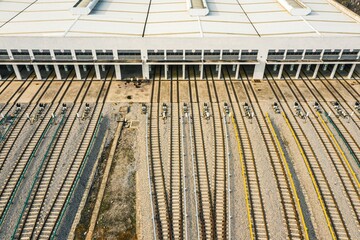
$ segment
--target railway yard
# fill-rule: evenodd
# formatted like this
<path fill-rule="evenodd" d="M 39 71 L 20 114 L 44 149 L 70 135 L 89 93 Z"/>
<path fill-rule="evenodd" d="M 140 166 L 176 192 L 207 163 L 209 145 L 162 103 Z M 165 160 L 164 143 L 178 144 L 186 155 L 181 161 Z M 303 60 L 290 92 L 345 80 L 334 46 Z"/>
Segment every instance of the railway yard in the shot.
<path fill-rule="evenodd" d="M 290 67 L 283 68 L 282 79 L 276 79 L 275 67 L 267 66 L 263 80 L 251 80 L 252 67 L 241 65 L 238 73 L 229 65 L 223 65 L 220 73 L 216 67 L 205 66 L 201 75 L 198 67 L 189 65 L 185 67 L 170 65 L 165 79 L 164 67 L 153 66 L 149 81 L 115 80 L 115 69 L 108 67 L 103 80 L 95 80 L 95 69 L 89 68 L 85 80 L 77 80 L 75 71 L 70 71 L 65 80 L 55 80 L 55 72 L 50 73 L 45 80 L 35 80 L 35 73 L 30 73 L 26 80 L 17 80 L 12 72 L 0 84 L 0 239 L 247 239 L 360 239 L 360 187 L 360 74 L 354 70 L 353 79 L 344 79 L 342 74 L 337 72 L 334 79 L 328 80 L 329 71 L 321 69 L 314 80 L 310 76 L 314 74 L 305 70 L 296 75 Z M 96 207 L 94 199 L 103 199 L 92 230 L 90 220 Z M 105 173 L 108 154 L 116 156 L 110 164 L 109 178 Z M 119 140 L 113 140 L 118 124 L 123 124 Z M 104 177 L 106 186 L 102 194 L 99 186 Z M 137 220 L 126 220 L 131 217 L 131 210 Z M 130 227 L 126 224 L 133 226 L 134 231 L 128 236 Z M 82 228 L 74 230 L 79 220 Z"/>

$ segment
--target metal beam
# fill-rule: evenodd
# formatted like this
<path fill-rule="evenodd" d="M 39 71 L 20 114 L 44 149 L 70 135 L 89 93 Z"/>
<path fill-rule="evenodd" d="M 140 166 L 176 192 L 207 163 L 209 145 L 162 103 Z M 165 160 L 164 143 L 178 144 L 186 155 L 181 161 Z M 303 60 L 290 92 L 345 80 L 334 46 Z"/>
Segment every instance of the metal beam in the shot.
<path fill-rule="evenodd" d="M 281 64 L 280 67 L 279 72 L 277 78 L 277 79 L 281 79 L 282 74 L 284 66 L 284 64 Z"/>
<path fill-rule="evenodd" d="M 62 78 L 59 66 L 58 65 L 54 65 L 54 69 L 56 74 L 56 76 L 58 80 L 62 80 Z"/>
<path fill-rule="evenodd" d="M 79 65 L 74 65 L 75 70 L 77 79 L 79 80 L 83 79 L 81 78 L 81 74 L 80 70 Z"/>
<path fill-rule="evenodd" d="M 218 79 L 221 79 L 221 72 L 222 66 L 220 63 L 218 66 Z"/>
<path fill-rule="evenodd" d="M 20 80 L 22 80 L 22 77 L 19 69 L 17 65 L 12 65 L 17 79 Z"/>
<path fill-rule="evenodd" d="M 168 67 L 165 63 L 164 68 L 164 79 L 167 80 L 168 80 Z"/>
<path fill-rule="evenodd" d="M 204 66 L 202 63 L 200 66 L 199 64 L 200 75 L 200 79 L 203 80 L 204 78 L 204 72 L 203 74 L 204 70 Z"/>
<path fill-rule="evenodd" d="M 333 67 L 330 77 L 330 79 L 333 79 L 336 73 L 336 72 L 338 65 L 339 64 L 335 64 Z"/>
<path fill-rule="evenodd" d="M 235 79 L 239 79 L 239 76 L 240 64 L 237 64 L 236 68 Z"/>
<path fill-rule="evenodd" d="M 347 76 L 348 79 L 351 79 L 354 71 L 356 67 L 356 64 L 353 64 L 350 69 L 349 74 Z"/>
<path fill-rule="evenodd" d="M 299 64 L 298 67 L 296 74 L 295 79 L 299 79 L 300 71 L 301 73 L 302 64 Z"/>
<path fill-rule="evenodd" d="M 99 80 L 101 80 L 101 76 L 100 69 L 99 65 L 95 65 L 94 67 L 95 67 L 96 78 Z"/>
<path fill-rule="evenodd" d="M 142 70 L 143 78 L 146 79 L 150 79 L 149 66 L 148 64 L 144 63 L 142 65 Z"/>
<path fill-rule="evenodd" d="M 37 65 L 32 66 L 34 67 L 34 69 L 36 76 L 38 80 L 42 80 L 42 77 L 40 71 L 40 67 Z"/>
<path fill-rule="evenodd" d="M 121 72 L 120 65 L 114 65 L 116 78 L 117 80 L 121 80 L 122 79 L 121 74 Z"/>
<path fill-rule="evenodd" d="M 320 67 L 320 64 L 317 64 L 314 71 L 312 78 L 313 79 L 315 79 L 317 76 L 318 71 Z"/>
<path fill-rule="evenodd" d="M 185 69 L 186 71 L 185 64 L 183 64 L 182 67 L 182 77 L 185 81 L 186 78 Z"/>

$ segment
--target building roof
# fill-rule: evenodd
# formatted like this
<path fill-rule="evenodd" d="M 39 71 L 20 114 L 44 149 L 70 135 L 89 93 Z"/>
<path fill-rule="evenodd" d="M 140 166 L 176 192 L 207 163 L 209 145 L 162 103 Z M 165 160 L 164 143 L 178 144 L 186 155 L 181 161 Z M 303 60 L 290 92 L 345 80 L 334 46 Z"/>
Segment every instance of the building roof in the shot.
<path fill-rule="evenodd" d="M 75 0 L 7 0 L 0 2 L 0 36 L 28 36 L 85 37 L 102 37 L 106 36 L 125 37 L 268 37 L 290 37 L 353 36 L 360 36 L 360 24 L 359 19 L 343 11 L 333 5 L 330 0 L 300 0 L 313 11 L 308 16 L 293 16 L 276 0 L 206 0 L 210 13 L 206 16 L 191 17 L 188 12 L 186 0 L 100 0 L 89 15 L 73 15 L 70 10 L 76 2 Z"/>

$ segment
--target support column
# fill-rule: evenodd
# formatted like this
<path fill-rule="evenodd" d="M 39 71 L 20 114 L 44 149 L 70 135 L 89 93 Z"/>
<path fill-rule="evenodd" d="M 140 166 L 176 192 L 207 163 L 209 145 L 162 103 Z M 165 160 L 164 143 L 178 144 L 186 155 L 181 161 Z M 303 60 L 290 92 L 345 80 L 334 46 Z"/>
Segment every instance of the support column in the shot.
<path fill-rule="evenodd" d="M 336 72 L 338 65 L 339 64 L 335 64 L 332 70 L 330 77 L 330 79 L 333 79 L 336 73 Z"/>
<path fill-rule="evenodd" d="M 101 80 L 101 77 L 99 65 L 94 65 L 96 76 L 97 79 L 100 80 Z"/>
<path fill-rule="evenodd" d="M 320 64 L 317 64 L 315 68 L 314 73 L 312 77 L 312 79 L 315 79 L 317 76 L 318 71 L 320 67 Z"/>
<path fill-rule="evenodd" d="M 42 80 L 42 79 L 39 67 L 38 65 L 33 65 L 36 76 L 38 80 Z"/>
<path fill-rule="evenodd" d="M 265 77 L 264 76 L 266 65 L 266 61 L 268 54 L 268 50 L 266 49 L 260 49 L 258 53 L 258 57 L 257 58 L 258 63 L 259 64 L 255 65 L 253 79 L 256 80 L 261 80 Z"/>
<path fill-rule="evenodd" d="M 235 79 L 239 79 L 239 76 L 240 64 L 237 64 L 236 68 Z"/>
<path fill-rule="evenodd" d="M 143 61 L 142 66 L 143 78 L 146 79 L 150 79 L 149 69 L 149 65 L 144 62 Z"/>
<path fill-rule="evenodd" d="M 283 72 L 284 64 L 281 64 L 280 67 L 279 72 L 277 78 L 277 79 L 281 79 L 281 77 Z"/>
<path fill-rule="evenodd" d="M 48 50 L 50 51 L 51 58 L 52 60 L 56 60 L 56 58 L 55 53 L 53 49 Z"/>
<path fill-rule="evenodd" d="M 15 65 L 12 65 L 17 79 L 20 80 L 22 80 L 22 77 L 19 69 L 18 66 L 14 64 Z"/>
<path fill-rule="evenodd" d="M 263 79 L 266 65 L 265 62 L 259 62 L 259 64 L 255 65 L 253 79 L 257 80 L 261 80 Z"/>
<path fill-rule="evenodd" d="M 168 65 L 165 64 L 164 67 L 164 76 L 165 80 L 168 80 Z"/>
<path fill-rule="evenodd" d="M 116 65 L 114 66 L 115 68 L 116 79 L 118 80 L 121 80 L 122 79 L 121 76 L 121 72 L 120 65 Z"/>
<path fill-rule="evenodd" d="M 218 69 L 218 79 L 221 79 L 221 72 L 222 66 L 223 65 L 219 64 Z"/>
<path fill-rule="evenodd" d="M 351 79 L 354 71 L 356 67 L 356 64 L 352 64 L 351 68 L 350 69 L 349 74 L 347 76 L 348 79 Z"/>
<path fill-rule="evenodd" d="M 183 64 L 182 69 L 182 79 L 185 80 L 186 78 L 185 69 L 186 71 L 185 64 Z"/>
<path fill-rule="evenodd" d="M 295 79 L 299 79 L 300 71 L 301 73 L 302 64 L 299 64 L 298 67 L 297 72 L 295 78 Z"/>
<path fill-rule="evenodd" d="M 56 76 L 58 80 L 62 80 L 62 79 L 59 66 L 58 65 L 54 65 L 54 69 L 56 74 Z"/>
<path fill-rule="evenodd" d="M 200 76 L 200 80 L 203 80 L 204 78 L 204 73 L 203 75 L 204 70 L 204 66 L 202 63 L 200 66 L 199 64 Z"/>
<path fill-rule="evenodd" d="M 80 70 L 79 65 L 74 65 L 74 67 L 76 74 L 77 79 L 81 80 L 82 78 L 81 79 L 81 74 Z"/>

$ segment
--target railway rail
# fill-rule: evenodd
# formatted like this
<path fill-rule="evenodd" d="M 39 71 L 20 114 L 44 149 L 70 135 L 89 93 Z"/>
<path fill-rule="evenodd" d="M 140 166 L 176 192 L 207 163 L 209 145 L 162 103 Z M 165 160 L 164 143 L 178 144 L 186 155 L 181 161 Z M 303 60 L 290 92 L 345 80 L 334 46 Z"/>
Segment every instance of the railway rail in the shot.
<path fill-rule="evenodd" d="M 67 209 L 75 191 L 88 159 L 98 131 L 102 118 L 102 111 L 111 86 L 114 73 L 111 73 L 111 80 L 105 79 L 98 94 L 94 107 L 89 115 L 85 129 L 80 135 L 80 141 L 76 146 L 76 153 L 68 161 L 68 165 L 65 170 L 65 174 L 58 185 L 52 186 L 56 189 L 55 196 L 48 204 L 44 206 L 42 214 L 44 217 L 44 221 L 39 227 L 35 238 L 44 239 L 53 239 L 58 236 L 58 231 L 62 223 L 62 221 L 67 212 Z M 66 141 L 65 145 L 73 145 L 72 139 L 68 138 Z"/>
<path fill-rule="evenodd" d="M 351 209 L 356 221 L 360 218 L 360 207 L 359 182 L 354 172 L 345 155 L 341 155 L 342 150 L 337 148 L 337 145 L 333 141 L 327 132 L 327 130 L 324 126 L 325 122 L 321 121 L 322 117 L 320 113 L 316 113 L 314 109 L 311 107 L 302 93 L 296 85 L 290 76 L 285 70 L 287 77 L 285 82 L 299 103 L 301 101 L 303 104 L 300 105 L 305 105 L 308 107 L 306 109 L 311 111 L 315 116 L 320 116 L 314 120 L 309 117 L 309 121 L 313 127 L 318 136 L 323 147 L 326 151 L 326 157 L 332 164 L 337 174 L 338 175 Z M 360 225 L 358 223 L 358 229 L 360 229 Z"/>
<path fill-rule="evenodd" d="M 260 183 L 254 156 L 254 151 L 248 130 L 246 125 L 239 98 L 236 92 L 233 82 L 229 78 L 229 86 L 225 80 L 225 86 L 230 105 L 232 110 L 233 116 L 231 117 L 233 122 L 236 135 L 238 139 L 238 145 L 240 156 L 240 160 L 242 168 L 243 182 L 245 190 L 245 195 L 247 204 L 247 211 L 249 224 L 250 238 L 253 239 L 266 239 L 270 238 L 266 217 Z"/>
<path fill-rule="evenodd" d="M 52 123 L 52 114 L 56 109 L 55 105 L 53 105 L 44 111 L 44 118 L 40 120 L 30 138 L 28 138 L 22 151 L 18 157 L 16 157 L 17 160 L 8 164 L 12 164 L 7 172 L 5 182 L 0 189 L 0 226 L 2 225 L 7 212 L 23 179 L 28 168 L 34 158 L 35 154 L 45 135 Z M 15 145 L 14 143 L 18 138 L 29 119 L 22 117 L 19 121 L 20 125 L 16 124 L 11 133 L 12 135 L 15 131 L 15 136 L 8 137 L 2 147 L 1 151 L 6 150 L 6 152 L 1 152 L 0 157 L 1 164 L 0 171 L 3 171 L 6 160 L 9 160 L 9 154 Z M 60 92 L 65 93 L 60 90 L 53 99 L 61 98 Z M 44 95 L 51 83 L 50 82 L 44 92 L 42 92 L 41 97 Z M 35 111 L 36 107 L 32 110 Z"/>
<path fill-rule="evenodd" d="M 254 115 L 259 126 L 270 160 L 276 182 L 282 205 L 282 208 L 284 216 L 284 221 L 287 231 L 287 236 L 291 239 L 308 239 L 307 227 L 305 224 L 301 207 L 297 202 L 297 190 L 293 182 L 292 175 L 289 174 L 289 171 L 286 171 L 287 159 L 281 157 L 281 148 L 276 144 L 274 135 L 271 132 L 270 126 L 266 121 L 266 116 L 261 107 L 258 99 L 247 75 L 244 70 L 244 76 L 240 75 L 246 94 L 255 113 Z M 228 69 L 225 70 L 228 75 L 228 78 L 232 81 Z"/>
<path fill-rule="evenodd" d="M 59 131 L 53 138 L 53 144 L 51 144 L 42 159 L 43 167 L 39 169 L 38 177 L 34 179 L 33 188 L 29 192 L 27 200 L 24 204 L 22 211 L 15 228 L 13 232 L 13 238 L 22 239 L 34 238 L 37 224 L 42 221 L 40 214 L 43 208 L 44 210 L 45 200 L 48 196 L 49 199 L 50 185 L 54 180 L 53 176 L 60 164 L 59 160 L 63 152 L 66 145 L 65 144 L 70 135 L 70 133 L 73 129 L 77 114 L 80 110 L 84 102 L 85 97 L 91 85 L 92 79 L 90 79 L 89 85 L 86 77 L 81 86 L 82 91 L 79 91 L 72 105 L 62 115 L 62 120 L 63 122 Z M 79 104 L 77 102 L 81 95 L 82 96 Z"/>
<path fill-rule="evenodd" d="M 340 211 L 334 196 L 334 194 L 327 179 L 319 159 L 305 134 L 302 126 L 292 111 L 284 95 L 271 74 L 271 73 L 268 69 L 265 77 L 268 81 L 268 83 L 282 109 L 284 110 L 283 115 L 289 127 L 293 134 L 295 141 L 297 141 L 299 147 L 311 178 L 312 182 L 317 194 L 318 199 L 325 217 L 331 235 L 333 239 L 350 239 L 349 233 L 345 225 L 343 217 Z M 283 101 L 280 101 L 280 96 Z M 291 113 L 289 115 L 285 112 Z"/>
<path fill-rule="evenodd" d="M 215 236 L 215 228 L 212 195 L 211 197 L 210 180 L 207 159 L 204 141 L 203 127 L 202 129 L 203 122 L 201 115 L 199 96 L 196 79 L 196 74 L 194 68 L 191 75 L 189 70 L 189 79 L 188 84 L 189 84 L 190 108 L 191 119 L 189 119 L 190 127 L 190 135 L 193 140 L 192 143 L 192 152 L 194 160 L 193 172 L 194 178 L 195 199 L 197 207 L 198 217 L 197 215 L 198 232 L 199 239 L 213 239 Z M 194 83 L 194 91 L 192 91 L 191 81 L 192 77 Z"/>
<path fill-rule="evenodd" d="M 178 68 L 174 69 L 176 67 L 171 67 L 170 72 L 171 79 L 170 86 L 170 100 L 171 104 L 170 111 L 170 115 L 171 119 L 170 124 L 170 154 L 169 158 L 170 164 L 169 176 L 170 180 L 169 197 L 169 205 L 170 215 L 172 220 L 172 224 L 174 239 L 184 239 L 184 227 L 183 184 L 182 178 L 184 169 L 182 168 L 184 159 L 181 153 L 182 144 L 181 141 L 180 103 L 179 86 L 179 77 Z"/>
<path fill-rule="evenodd" d="M 151 93 L 151 103 L 149 119 L 149 140 L 150 160 L 151 182 L 151 188 L 154 206 L 155 216 L 156 235 L 159 239 L 171 239 L 174 237 L 172 229 L 171 218 L 169 208 L 169 202 L 164 173 L 164 167 L 163 158 L 161 150 L 160 129 L 159 123 L 161 118 L 160 113 L 160 99 L 161 77 L 156 81 L 157 68 L 154 70 L 153 83 Z M 159 76 L 161 76 L 161 71 L 159 71 Z"/>
<path fill-rule="evenodd" d="M 324 75 L 323 73 L 319 72 L 319 78 L 324 87 L 328 90 L 337 102 L 341 102 L 343 104 L 350 110 L 355 113 L 356 111 L 353 107 L 355 106 L 350 106 L 348 102 L 346 100 L 332 84 Z M 349 118 L 351 117 L 357 129 L 360 130 L 360 116 L 359 118 L 358 114 L 350 114 L 348 111 L 347 114 Z M 348 92 L 354 99 L 354 102 L 359 99 L 348 89 L 350 88 L 345 88 Z M 338 80 L 339 80 L 340 84 L 342 84 L 341 81 L 336 77 L 334 77 Z M 345 111 L 347 110 L 345 109 L 344 109 Z"/>
<path fill-rule="evenodd" d="M 227 202 L 227 184 L 228 186 L 227 177 L 227 165 L 225 149 L 225 138 L 223 122 L 223 116 L 222 118 L 220 103 L 213 76 L 209 79 L 205 71 L 205 77 L 207 85 L 208 92 L 210 104 L 210 108 L 212 113 L 212 124 L 214 141 L 212 147 L 214 151 L 213 178 L 213 197 L 212 195 L 213 202 L 215 222 L 216 231 L 215 232 L 215 238 L 220 239 L 227 239 L 228 228 L 227 209 L 228 209 Z M 211 90 L 210 84 L 212 85 L 214 94 L 211 93 L 210 88 Z"/>
<path fill-rule="evenodd" d="M 327 107 L 326 112 L 324 115 L 335 124 L 336 130 L 338 130 L 341 137 L 345 144 L 348 148 L 351 154 L 358 165 L 360 168 L 360 148 L 359 144 L 354 138 L 347 126 L 339 119 L 335 117 L 331 118 L 330 114 L 332 113 L 333 116 L 335 116 L 335 113 L 330 105 L 326 100 L 325 98 L 318 89 L 314 86 L 313 81 L 311 81 L 303 72 L 303 76 L 300 76 L 303 81 L 304 84 L 319 104 L 321 102 L 323 105 Z"/>

